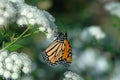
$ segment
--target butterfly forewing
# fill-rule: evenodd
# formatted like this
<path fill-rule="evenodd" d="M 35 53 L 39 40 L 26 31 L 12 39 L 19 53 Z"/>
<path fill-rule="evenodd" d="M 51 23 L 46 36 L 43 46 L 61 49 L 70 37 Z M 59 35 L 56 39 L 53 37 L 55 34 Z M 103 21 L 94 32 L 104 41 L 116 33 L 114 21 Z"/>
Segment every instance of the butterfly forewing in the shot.
<path fill-rule="evenodd" d="M 48 56 L 52 55 L 55 51 L 56 53 L 56 50 L 60 47 L 60 43 L 54 47 L 49 50 L 51 51 L 46 52 Z"/>
<path fill-rule="evenodd" d="M 47 52 L 57 45 L 58 44 L 60 43 L 56 40 L 50 44 L 46 49 L 45 52 Z"/>

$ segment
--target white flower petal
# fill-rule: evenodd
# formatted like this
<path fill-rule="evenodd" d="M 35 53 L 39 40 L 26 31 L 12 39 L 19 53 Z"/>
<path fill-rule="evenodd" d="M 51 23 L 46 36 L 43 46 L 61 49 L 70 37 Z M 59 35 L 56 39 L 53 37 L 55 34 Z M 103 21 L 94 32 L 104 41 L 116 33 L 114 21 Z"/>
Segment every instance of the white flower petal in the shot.
<path fill-rule="evenodd" d="M 19 77 L 19 73 L 12 73 L 11 76 L 12 79 L 18 79 Z"/>
<path fill-rule="evenodd" d="M 6 79 L 10 78 L 11 74 L 10 71 L 4 71 L 3 75 Z"/>

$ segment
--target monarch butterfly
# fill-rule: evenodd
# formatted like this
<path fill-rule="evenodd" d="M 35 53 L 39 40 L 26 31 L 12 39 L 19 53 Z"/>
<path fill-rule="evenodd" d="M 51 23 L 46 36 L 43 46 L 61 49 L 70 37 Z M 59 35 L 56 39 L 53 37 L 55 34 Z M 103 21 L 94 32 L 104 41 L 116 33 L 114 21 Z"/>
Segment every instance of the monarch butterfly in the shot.
<path fill-rule="evenodd" d="M 60 32 L 59 34 L 58 32 L 57 38 L 47 47 L 42 55 L 42 56 L 46 63 L 47 62 L 49 65 L 62 64 L 66 66 L 69 66 L 71 62 L 72 58 L 72 54 L 70 45 L 67 38 L 67 33 L 64 33 Z"/>

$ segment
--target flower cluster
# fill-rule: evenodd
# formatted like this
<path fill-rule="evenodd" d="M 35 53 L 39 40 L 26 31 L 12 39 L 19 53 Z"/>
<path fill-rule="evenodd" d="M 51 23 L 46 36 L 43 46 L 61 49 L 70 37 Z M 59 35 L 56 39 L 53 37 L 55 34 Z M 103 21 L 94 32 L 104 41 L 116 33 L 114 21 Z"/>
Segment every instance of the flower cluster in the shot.
<path fill-rule="evenodd" d="M 18 79 L 19 78 L 21 73 L 28 74 L 31 72 L 31 66 L 32 62 L 31 61 L 26 54 L 22 53 L 12 52 L 10 53 L 6 50 L 0 50 L 0 76 L 1 76 L 6 79 Z"/>
<path fill-rule="evenodd" d="M 118 2 L 109 2 L 111 3 L 107 3 L 105 6 L 105 9 L 110 12 L 111 15 L 114 15 L 119 17 L 120 19 L 120 3 Z"/>
<path fill-rule="evenodd" d="M 56 29 L 56 25 L 54 23 L 55 20 L 52 15 L 51 15 L 47 12 L 43 10 L 40 10 L 33 6 L 30 6 L 26 4 L 21 4 L 19 8 L 19 13 L 17 23 L 19 25 L 26 25 L 24 24 L 28 25 L 27 24 L 33 25 L 37 24 L 39 26 L 39 30 L 43 32 L 45 32 L 45 31 L 49 33 L 48 37 L 47 35 L 48 38 L 52 36 L 52 35 L 55 31 Z"/>
<path fill-rule="evenodd" d="M 72 48 L 72 52 L 75 53 L 76 53 L 76 55 L 72 55 L 72 62 L 70 68 L 70 69 L 80 73 L 81 72 L 89 72 L 93 74 L 91 75 L 103 74 L 107 72 L 110 68 L 109 65 L 110 67 L 109 63 L 109 59 L 106 59 L 106 57 L 99 54 L 102 54 L 100 50 L 91 46 L 92 43 L 93 45 L 92 40 L 97 41 L 99 40 L 101 43 L 102 41 L 101 39 L 107 40 L 103 38 L 107 37 L 106 36 L 105 32 L 102 31 L 100 27 L 101 26 L 91 26 L 89 27 L 82 30 L 78 28 L 79 29 L 75 29 L 70 32 L 71 36 L 71 38 L 72 44 L 71 42 Z M 72 34 L 75 32 L 76 32 L 76 34 Z M 94 40 L 94 37 L 96 39 Z M 89 44 L 90 46 L 87 45 Z"/>
<path fill-rule="evenodd" d="M 12 4 L 11 2 L 10 4 L 8 0 L 0 0 L 0 27 L 2 27 L 2 26 L 7 24 L 13 21 L 14 21 L 16 12 L 16 10 Z"/>
<path fill-rule="evenodd" d="M 81 34 L 81 39 L 85 41 L 87 40 L 91 40 L 92 36 L 93 37 L 97 40 L 100 40 L 105 38 L 106 36 L 106 34 L 101 30 L 100 26 L 93 26 L 95 25 L 91 26 L 90 27 L 83 30 Z"/>
<path fill-rule="evenodd" d="M 77 68 L 77 71 L 79 69 L 81 71 L 86 71 L 87 70 L 91 72 L 91 73 L 95 73 L 95 75 L 98 74 L 102 74 L 108 71 L 110 69 L 109 65 L 110 67 L 109 62 L 104 56 L 100 56 L 100 51 L 96 50 L 98 49 L 90 48 L 88 48 L 86 49 L 82 52 L 81 51 L 80 55 L 74 56 L 73 59 L 73 64 L 71 65 L 71 69 L 73 67 Z M 74 66 L 75 65 L 77 66 Z"/>
<path fill-rule="evenodd" d="M 37 25 L 39 26 L 39 30 L 43 32 L 46 32 L 47 36 L 47 38 L 48 38 L 52 37 L 55 33 L 56 31 L 57 33 L 57 28 L 56 30 L 57 27 L 54 22 L 55 22 L 55 20 L 53 16 L 46 11 L 38 9 L 37 7 L 28 5 L 29 4 L 24 3 L 24 0 L 0 0 L 0 26 L 2 27 L 7 24 L 10 23 L 14 22 L 15 24 L 15 22 L 19 25 L 17 26 L 24 25 Z"/>
<path fill-rule="evenodd" d="M 70 71 L 68 71 L 64 73 L 65 77 L 63 80 L 83 80 L 79 75 Z"/>

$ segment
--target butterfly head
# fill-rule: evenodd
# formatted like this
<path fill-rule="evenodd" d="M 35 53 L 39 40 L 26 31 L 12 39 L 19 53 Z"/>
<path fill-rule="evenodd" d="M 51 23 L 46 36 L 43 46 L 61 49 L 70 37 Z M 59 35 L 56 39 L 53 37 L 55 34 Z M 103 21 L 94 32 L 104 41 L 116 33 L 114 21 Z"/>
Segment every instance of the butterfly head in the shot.
<path fill-rule="evenodd" d="M 60 32 L 59 32 L 57 36 L 57 38 L 58 40 L 63 41 L 65 39 L 67 39 L 67 32 L 64 33 Z"/>

